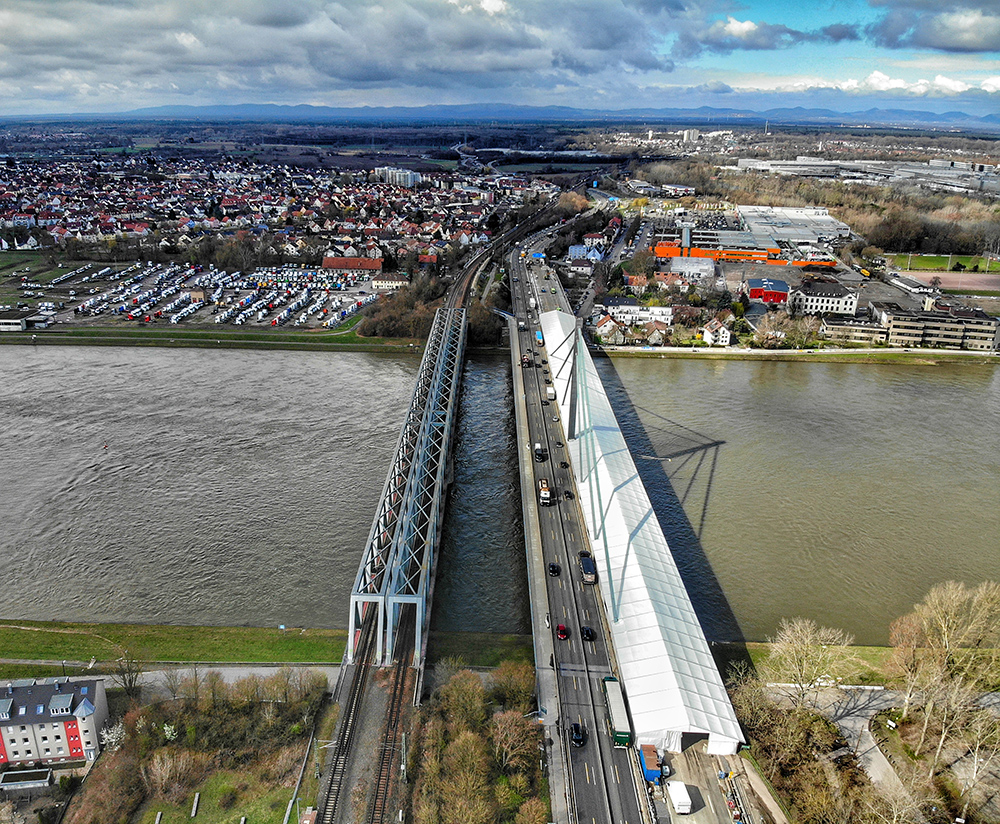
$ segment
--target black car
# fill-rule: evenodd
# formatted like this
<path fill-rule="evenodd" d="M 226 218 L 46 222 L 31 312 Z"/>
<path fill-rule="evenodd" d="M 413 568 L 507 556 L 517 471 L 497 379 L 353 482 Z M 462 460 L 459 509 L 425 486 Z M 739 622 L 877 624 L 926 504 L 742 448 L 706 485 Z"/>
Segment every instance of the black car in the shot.
<path fill-rule="evenodd" d="M 553 577 L 558 577 L 561 572 L 561 566 L 557 563 L 553 562 L 548 564 L 548 574 Z"/>
<path fill-rule="evenodd" d="M 570 729 L 570 740 L 573 747 L 582 747 L 586 744 L 587 738 L 586 732 L 582 725 L 578 723 L 572 723 Z"/>
<path fill-rule="evenodd" d="M 588 626 L 582 626 L 580 630 L 581 634 L 581 638 L 585 641 L 594 641 L 595 637 L 595 634 L 592 628 Z"/>
<path fill-rule="evenodd" d="M 569 463 L 566 461 L 561 461 L 560 463 L 560 467 L 565 469 L 569 467 Z"/>
<path fill-rule="evenodd" d="M 557 441 L 556 440 L 555 445 L 557 448 L 561 448 L 564 446 L 563 442 L 559 441 Z"/>
<path fill-rule="evenodd" d="M 541 405 L 546 406 L 550 405 L 550 401 L 546 399 L 542 399 L 541 401 Z"/>
<path fill-rule="evenodd" d="M 575 497 L 572 491 L 567 489 L 568 490 L 564 490 L 564 496 L 566 500 L 571 500 Z"/>

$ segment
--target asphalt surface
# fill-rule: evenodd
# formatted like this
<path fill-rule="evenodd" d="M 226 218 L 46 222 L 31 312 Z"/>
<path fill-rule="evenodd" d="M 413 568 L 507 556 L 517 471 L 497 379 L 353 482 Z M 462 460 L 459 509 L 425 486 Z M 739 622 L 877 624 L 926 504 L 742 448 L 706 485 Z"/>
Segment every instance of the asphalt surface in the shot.
<path fill-rule="evenodd" d="M 549 757 L 564 754 L 568 768 L 566 792 L 569 799 L 568 820 L 557 815 L 556 792 L 552 792 L 554 819 L 587 822 L 642 822 L 634 776 L 638 765 L 633 750 L 614 748 L 607 730 L 601 680 L 612 673 L 611 654 L 598 587 L 582 584 L 578 552 L 590 549 L 579 506 L 565 442 L 566 438 L 558 406 L 544 401 L 550 377 L 546 346 L 535 343 L 539 312 L 570 309 L 553 273 L 546 281 L 544 265 L 535 261 L 530 272 L 516 249 L 509 262 L 515 317 L 525 322 L 525 331 L 512 331 L 513 362 L 520 363 L 522 353 L 530 353 L 532 366 L 519 369 L 514 381 L 523 385 L 528 437 L 523 444 L 524 489 L 531 491 L 528 529 L 537 521 L 539 541 L 531 567 L 533 611 L 547 602 L 547 610 L 536 618 L 546 638 L 539 646 L 552 650 L 551 673 L 558 706 L 545 706 L 543 721 L 559 741 Z M 549 506 L 538 506 L 537 481 L 547 478 L 555 501 Z M 586 744 L 575 748 L 569 741 L 570 724 L 579 723 L 586 732 Z M 545 461 L 534 460 L 533 444 L 539 443 L 549 453 Z M 592 627 L 595 639 L 585 642 L 580 633 L 583 626 Z M 548 563 L 559 563 L 560 575 L 547 574 Z M 565 625 L 568 638 L 557 637 L 558 625 Z M 550 760 L 550 771 L 557 774 L 563 765 Z M 536 310 L 528 308 L 531 297 L 536 300 Z"/>

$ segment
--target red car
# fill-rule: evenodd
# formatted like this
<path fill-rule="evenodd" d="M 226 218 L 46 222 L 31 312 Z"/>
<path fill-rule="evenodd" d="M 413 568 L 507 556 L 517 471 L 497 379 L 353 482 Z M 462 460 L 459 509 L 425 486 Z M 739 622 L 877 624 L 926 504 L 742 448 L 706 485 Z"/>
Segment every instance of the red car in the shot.
<path fill-rule="evenodd" d="M 558 624 L 556 630 L 557 637 L 562 640 L 568 639 L 569 635 L 569 631 L 567 627 L 563 624 Z"/>

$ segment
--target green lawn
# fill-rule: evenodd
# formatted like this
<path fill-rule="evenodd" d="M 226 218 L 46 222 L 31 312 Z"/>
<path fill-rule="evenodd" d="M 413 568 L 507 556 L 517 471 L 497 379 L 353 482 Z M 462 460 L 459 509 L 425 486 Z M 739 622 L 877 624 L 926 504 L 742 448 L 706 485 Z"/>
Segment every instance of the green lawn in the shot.
<path fill-rule="evenodd" d="M 20 251 L 12 250 L 6 252 L 0 253 L 0 273 L 9 275 L 14 268 L 20 269 L 24 266 L 27 265 L 33 268 L 42 261 L 42 252 L 38 251 Z"/>
<path fill-rule="evenodd" d="M 422 349 L 423 341 L 412 339 L 392 339 L 359 336 L 353 328 L 332 330 L 313 330 L 297 332 L 281 330 L 266 330 L 243 332 L 205 328 L 179 329 L 174 325 L 141 326 L 119 325 L 78 327 L 63 325 L 36 333 L 35 344 L 108 345 L 122 345 L 137 346 L 146 345 L 179 347 L 204 346 L 227 348 L 282 348 L 308 350 L 358 350 L 365 351 Z M 4 343 L 32 343 L 31 337 L 19 332 L 0 336 Z"/>
<path fill-rule="evenodd" d="M 521 661 L 533 664 L 534 658 L 532 635 L 499 634 L 464 632 L 445 632 L 435 631 L 430 633 L 427 654 L 428 664 L 448 658 L 459 658 L 468 666 L 487 667 L 495 667 L 505 660 Z"/>
<path fill-rule="evenodd" d="M 951 256 L 949 265 L 949 255 L 916 255 L 898 254 L 890 257 L 893 268 L 907 270 L 909 262 L 909 269 L 913 271 L 948 271 L 951 267 L 960 262 L 969 270 L 974 266 L 985 267 L 986 260 L 978 256 L 960 255 Z"/>
<path fill-rule="evenodd" d="M 200 824 L 238 824 L 245 815 L 249 824 L 261 822 L 278 822 L 282 820 L 293 790 L 285 787 L 269 787 L 248 780 L 246 773 L 233 771 L 220 771 L 212 774 L 199 788 L 200 796 L 196 821 Z M 163 812 L 161 824 L 178 824 L 191 820 L 193 793 L 183 804 L 175 805 L 162 801 L 151 802 L 144 807 L 138 821 L 142 824 L 154 824 L 157 812 Z M 225 793 L 231 798 L 235 793 L 235 801 L 225 810 L 220 803 Z"/>
<path fill-rule="evenodd" d="M 346 632 L 342 630 L 292 628 L 285 631 L 275 628 L 231 627 L 207 627 L 113 624 L 78 624 L 51 622 L 0 621 L 0 658 L 12 659 L 88 661 L 92 656 L 99 661 L 116 660 L 126 648 L 131 655 L 148 662 L 276 662 L 293 663 L 300 662 L 335 663 L 341 660 L 346 642 Z"/>

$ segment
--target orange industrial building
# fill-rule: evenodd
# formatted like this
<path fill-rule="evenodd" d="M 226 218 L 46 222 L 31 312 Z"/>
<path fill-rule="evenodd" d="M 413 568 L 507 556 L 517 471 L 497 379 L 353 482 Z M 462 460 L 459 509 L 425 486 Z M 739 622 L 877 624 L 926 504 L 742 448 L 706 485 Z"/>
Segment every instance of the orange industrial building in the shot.
<path fill-rule="evenodd" d="M 684 227 L 677 232 L 661 237 L 652 249 L 657 258 L 694 257 L 709 258 L 718 261 L 742 263 L 756 263 L 781 266 L 812 266 L 835 267 L 838 262 L 831 258 L 801 257 L 796 254 L 797 250 L 787 243 L 784 248 L 770 236 L 757 233 L 734 231 L 701 230 Z"/>

